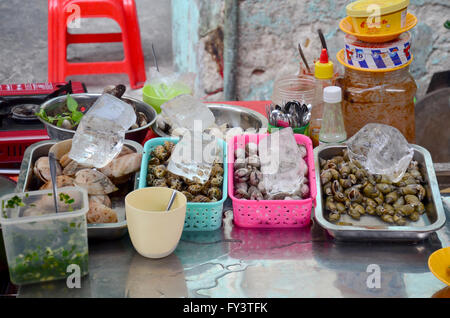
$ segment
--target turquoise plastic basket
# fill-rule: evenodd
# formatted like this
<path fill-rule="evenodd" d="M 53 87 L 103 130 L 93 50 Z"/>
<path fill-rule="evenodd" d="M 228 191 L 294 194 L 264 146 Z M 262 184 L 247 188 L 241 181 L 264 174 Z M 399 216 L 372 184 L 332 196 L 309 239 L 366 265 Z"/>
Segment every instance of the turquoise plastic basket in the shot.
<path fill-rule="evenodd" d="M 222 200 L 215 202 L 201 203 L 187 202 L 187 208 L 185 222 L 183 231 L 213 231 L 218 229 L 222 226 L 223 209 L 223 205 L 228 195 L 227 189 L 228 167 L 227 144 L 222 139 L 220 144 L 223 150 L 224 162 L 223 166 L 224 170 L 224 177 L 222 193 Z M 145 143 L 140 173 L 139 188 L 143 188 L 147 187 L 147 179 L 148 163 L 151 153 L 156 146 L 163 145 L 165 141 L 169 141 L 175 143 L 179 142 L 179 138 L 167 137 L 157 137 L 149 140 Z"/>

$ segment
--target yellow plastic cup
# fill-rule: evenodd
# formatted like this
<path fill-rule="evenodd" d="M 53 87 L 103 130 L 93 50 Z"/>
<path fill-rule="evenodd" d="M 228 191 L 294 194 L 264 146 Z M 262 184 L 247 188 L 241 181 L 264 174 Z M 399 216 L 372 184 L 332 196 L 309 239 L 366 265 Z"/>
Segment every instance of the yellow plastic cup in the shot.
<path fill-rule="evenodd" d="M 140 255 L 149 258 L 162 258 L 168 256 L 174 251 L 178 244 L 182 234 L 186 213 L 187 200 L 184 194 L 178 192 L 172 206 L 171 210 L 165 211 L 171 195 L 174 190 L 169 188 L 159 187 L 149 187 L 136 190 L 128 194 L 125 198 L 125 207 L 128 229 L 131 240 L 134 247 Z"/>
<path fill-rule="evenodd" d="M 447 248 L 442 248 L 438 250 L 431 254 L 428 260 L 428 266 L 431 272 L 440 280 L 446 284 L 450 286 L 450 247 L 445 247 Z"/>
<path fill-rule="evenodd" d="M 357 33 L 365 35 L 374 34 L 385 34 L 400 31 L 405 28 L 406 24 L 407 8 L 409 4 L 409 0 L 358 0 L 347 5 L 346 9 L 347 15 L 351 17 L 354 30 Z"/>

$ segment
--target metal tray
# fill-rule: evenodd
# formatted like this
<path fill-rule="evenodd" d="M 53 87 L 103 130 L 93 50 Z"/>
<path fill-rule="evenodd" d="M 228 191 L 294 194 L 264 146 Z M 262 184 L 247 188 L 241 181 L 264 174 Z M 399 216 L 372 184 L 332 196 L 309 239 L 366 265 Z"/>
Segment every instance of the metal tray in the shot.
<path fill-rule="evenodd" d="M 36 143 L 29 146 L 25 152 L 21 166 L 20 172 L 16 188 L 16 192 L 21 192 L 37 190 L 39 185 L 37 178 L 33 174 L 33 168 L 37 159 L 43 156 L 47 156 L 50 147 L 59 141 L 49 140 Z M 116 239 L 121 237 L 127 233 L 127 224 L 125 214 L 124 194 L 117 196 L 111 196 L 112 208 L 118 213 L 118 223 L 98 224 L 88 224 L 88 239 Z M 137 172 L 129 182 L 119 188 L 123 194 L 138 188 L 139 180 L 139 172 Z M 143 147 L 139 144 L 130 140 L 125 140 L 124 144 L 126 145 L 138 153 L 143 153 Z"/>
<path fill-rule="evenodd" d="M 348 240 L 359 241 L 363 240 L 384 241 L 418 241 L 426 239 L 429 235 L 435 232 L 444 226 L 446 220 L 438 185 L 430 153 L 422 147 L 415 145 L 411 145 L 414 149 L 414 154 L 413 159 L 420 163 L 421 171 L 426 180 L 427 198 L 423 201 L 426 208 L 426 213 L 422 215 L 420 220 L 416 222 L 410 222 L 405 226 L 391 226 L 376 217 L 365 216 L 358 220 L 354 220 L 344 214 L 342 221 L 351 223 L 354 225 L 339 225 L 329 222 L 323 214 L 327 212 L 323 209 L 324 203 L 320 181 L 320 169 L 319 158 L 328 159 L 342 152 L 346 146 L 342 145 L 322 145 L 314 149 L 314 157 L 316 169 L 317 199 L 317 204 L 314 213 L 315 220 L 333 237 L 337 240 Z"/>

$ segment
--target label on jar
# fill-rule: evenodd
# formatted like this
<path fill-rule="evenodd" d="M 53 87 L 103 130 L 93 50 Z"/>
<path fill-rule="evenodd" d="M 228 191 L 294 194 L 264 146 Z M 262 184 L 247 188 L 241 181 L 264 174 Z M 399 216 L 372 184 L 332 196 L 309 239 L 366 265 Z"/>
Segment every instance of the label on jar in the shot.
<path fill-rule="evenodd" d="M 389 69 L 399 67 L 407 63 L 411 60 L 410 47 L 410 41 L 411 37 L 409 33 L 407 32 L 401 34 L 399 38 L 393 41 L 382 43 L 369 43 L 358 40 L 356 37 L 349 35 L 345 35 L 345 61 L 350 65 L 366 69 Z"/>

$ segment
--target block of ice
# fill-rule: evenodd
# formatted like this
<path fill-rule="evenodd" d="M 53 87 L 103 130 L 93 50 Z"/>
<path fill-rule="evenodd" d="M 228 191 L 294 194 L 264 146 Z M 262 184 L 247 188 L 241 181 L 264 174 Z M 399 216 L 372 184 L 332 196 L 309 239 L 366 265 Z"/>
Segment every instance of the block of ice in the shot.
<path fill-rule="evenodd" d="M 72 141 L 72 147 L 68 157 L 81 164 L 98 168 L 106 166 L 122 149 L 125 133 L 136 120 L 136 115 L 134 110 L 131 105 L 109 94 L 102 94 L 84 115 L 76 131 Z"/>
<path fill-rule="evenodd" d="M 215 162 L 220 163 L 223 161 L 223 156 L 222 149 L 218 143 L 218 139 L 211 135 L 199 133 L 195 133 L 193 134 L 185 134 L 175 147 L 169 160 L 168 171 L 176 175 L 184 177 L 194 182 L 204 184 L 209 178 L 211 173 L 212 167 Z"/>
<path fill-rule="evenodd" d="M 201 101 L 190 95 L 180 95 L 161 105 L 162 114 L 167 118 L 168 118 L 173 128 L 186 128 L 192 131 L 197 130 L 202 131 L 210 127 L 215 124 L 215 117 L 209 108 L 203 103 Z"/>

